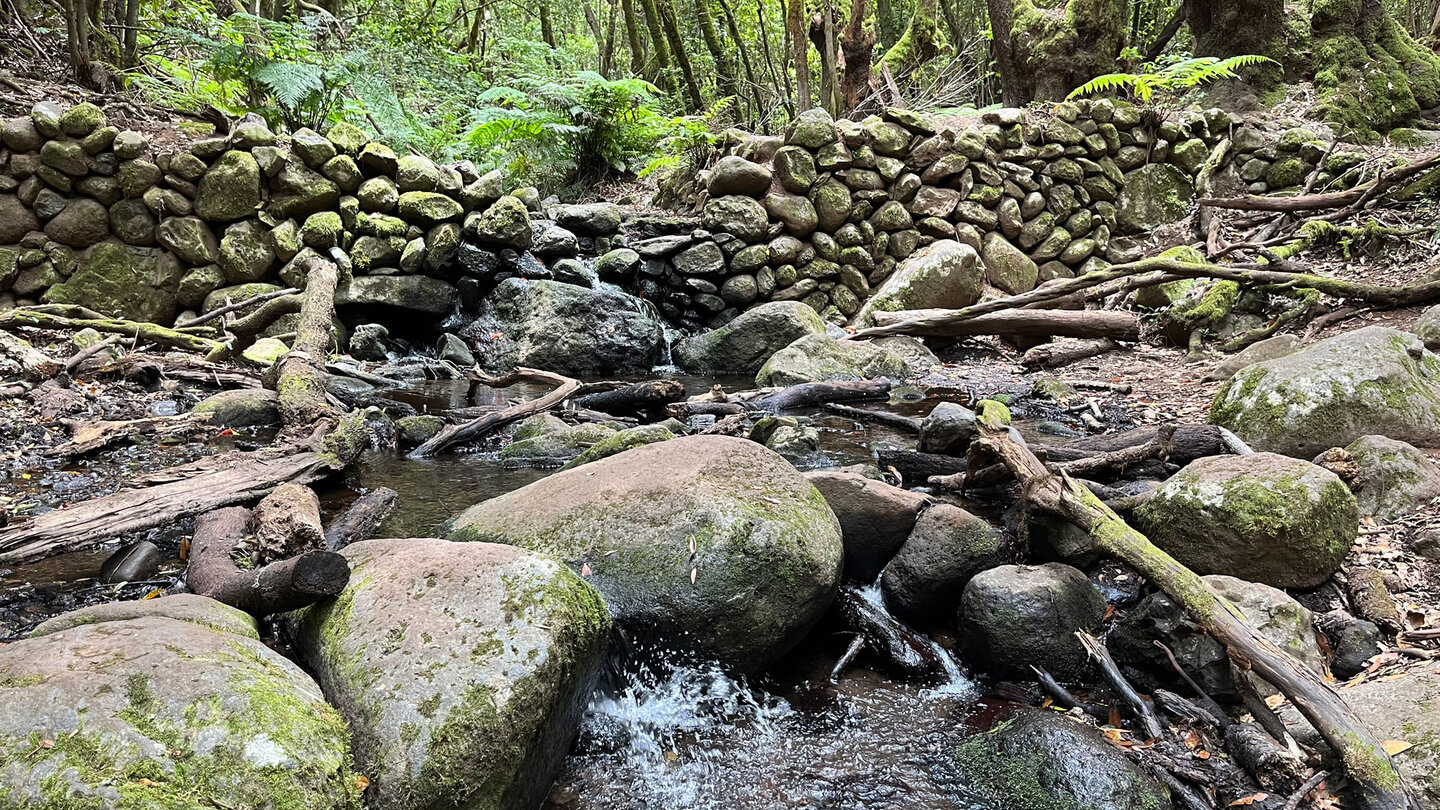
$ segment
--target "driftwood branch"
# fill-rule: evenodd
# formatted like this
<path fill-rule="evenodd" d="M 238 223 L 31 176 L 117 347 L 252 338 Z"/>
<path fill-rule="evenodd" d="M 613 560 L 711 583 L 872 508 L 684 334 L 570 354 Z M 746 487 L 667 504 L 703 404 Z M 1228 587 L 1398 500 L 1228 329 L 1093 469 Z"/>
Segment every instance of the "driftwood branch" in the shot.
<path fill-rule="evenodd" d="M 30 308 L 0 309 L 0 329 L 19 326 L 76 331 L 87 328 L 106 333 L 119 334 L 165 347 L 204 353 L 208 353 L 221 345 L 215 340 L 149 323 L 110 318 L 68 317 Z"/>
<path fill-rule="evenodd" d="M 330 551 L 339 551 L 351 544 L 369 539 L 377 528 L 394 510 L 398 501 L 398 495 L 394 490 L 384 487 L 378 487 L 360 496 L 338 517 L 325 530 L 324 540 L 326 549 Z"/>
<path fill-rule="evenodd" d="M 1362 201 L 1372 199 L 1408 179 L 1440 165 L 1440 153 L 1387 171 L 1373 180 L 1343 191 L 1320 194 L 1309 194 L 1290 197 L 1256 196 L 1246 196 L 1222 199 L 1208 198 L 1198 200 L 1198 205 L 1239 210 L 1293 212 L 1322 210 L 1350 206 Z"/>
<path fill-rule="evenodd" d="M 339 593 L 348 583 L 350 572 L 348 562 L 339 554 L 328 551 L 311 551 L 252 570 L 241 569 L 230 556 L 234 547 L 250 535 L 253 522 L 251 511 L 242 507 L 228 507 L 205 514 L 196 521 L 186 578 L 187 584 L 194 593 L 214 599 L 258 616 L 265 616 L 305 607 L 323 597 Z"/>
<path fill-rule="evenodd" d="M 545 411 L 559 405 L 579 390 L 581 383 L 577 380 L 553 373 L 522 367 L 510 374 L 499 377 L 478 376 L 478 382 L 497 388 L 506 387 L 524 381 L 540 382 L 557 386 L 551 392 L 537 399 L 483 415 L 465 423 L 447 426 L 433 437 L 413 450 L 407 457 L 414 459 L 430 457 L 455 444 L 478 439 L 507 424 Z"/>
<path fill-rule="evenodd" d="M 1362 788 L 1363 806 L 1377 810 L 1419 810 L 1419 804 L 1412 798 L 1392 760 L 1374 734 L 1364 726 L 1340 696 L 1314 672 L 1248 626 L 1243 616 L 1199 577 L 1130 526 L 1072 478 L 1051 473 L 1027 448 L 1013 441 L 1001 427 L 982 424 L 983 437 L 976 441 L 1002 460 L 1022 483 L 1026 498 L 1037 507 L 1063 517 L 1089 533 L 1098 549 L 1130 565 L 1184 608 L 1208 634 L 1225 646 L 1232 660 L 1272 684 L 1293 703 L 1340 757 L 1352 779 Z"/>
<path fill-rule="evenodd" d="M 746 406 L 756 410 L 779 411 L 792 408 L 813 407 L 827 403 L 886 399 L 894 383 L 888 380 L 840 382 L 814 382 L 797 384 L 772 393 L 762 393 L 746 401 Z"/>
<path fill-rule="evenodd" d="M 993 313 L 958 322 L 946 323 L 932 327 L 918 327 L 906 333 L 913 335 L 954 337 L 980 335 L 1055 336 L 1082 338 L 1105 338 L 1128 341 L 1139 340 L 1140 320 L 1134 313 L 1120 311 L 1044 309 L 1022 309 Z M 874 313 L 874 324 L 881 327 L 911 321 L 923 321 L 945 315 L 947 310 L 927 309 Z"/>

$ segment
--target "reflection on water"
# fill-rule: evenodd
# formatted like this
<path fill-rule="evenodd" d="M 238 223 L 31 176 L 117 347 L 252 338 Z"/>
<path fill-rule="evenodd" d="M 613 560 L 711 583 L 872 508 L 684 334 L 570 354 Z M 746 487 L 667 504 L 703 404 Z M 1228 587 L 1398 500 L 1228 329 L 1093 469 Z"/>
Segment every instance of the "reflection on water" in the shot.
<path fill-rule="evenodd" d="M 364 454 L 347 473 L 347 484 L 353 489 L 367 489 L 384 486 L 395 490 L 399 497 L 397 509 L 378 529 L 375 537 L 435 537 L 440 525 L 468 507 L 519 488 L 551 474 L 554 470 L 524 469 L 503 469 L 493 454 L 445 454 L 426 460 L 411 460 L 396 452 L 372 452 Z"/>

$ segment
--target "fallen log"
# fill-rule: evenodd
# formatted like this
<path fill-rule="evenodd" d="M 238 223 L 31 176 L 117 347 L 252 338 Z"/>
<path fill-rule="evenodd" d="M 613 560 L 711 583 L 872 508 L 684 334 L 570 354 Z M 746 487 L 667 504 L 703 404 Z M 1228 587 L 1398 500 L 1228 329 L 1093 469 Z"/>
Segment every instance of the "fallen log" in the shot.
<path fill-rule="evenodd" d="M 1280 691 L 1317 730 L 1343 762 L 1351 779 L 1361 788 L 1362 806 L 1379 810 L 1421 810 L 1382 744 L 1323 679 L 1252 628 L 1238 609 L 1222 598 L 1198 575 L 1175 560 L 1115 514 L 1086 489 L 1064 474 L 1052 474 L 1029 449 L 1011 439 L 1005 427 L 981 421 L 982 437 L 972 445 L 970 454 L 997 458 L 1010 467 L 1031 505 L 1062 517 L 1088 533 L 1096 549 L 1128 564 L 1182 607 L 1213 638 L 1222 644 L 1237 667 L 1255 673 Z"/>
<path fill-rule="evenodd" d="M 1043 452 L 1048 460 L 1055 462 L 1073 461 L 1144 445 L 1154 440 L 1161 429 L 1157 426 L 1147 426 L 1124 432 L 1084 437 L 1056 445 L 1040 444 L 1031 445 L 1036 452 Z M 1228 451 L 1220 428 L 1212 425 L 1182 423 L 1172 426 L 1171 448 L 1167 458 L 1173 463 L 1183 465 L 1202 457 L 1224 454 Z"/>
<path fill-rule="evenodd" d="M 620 388 L 584 395 L 575 401 L 581 407 L 616 415 L 633 415 L 663 412 L 665 406 L 682 400 L 685 396 L 684 384 L 675 380 L 660 379 L 632 383 Z"/>
<path fill-rule="evenodd" d="M 327 396 L 329 376 L 325 364 L 330 345 L 334 312 L 334 296 L 338 281 L 338 270 L 334 263 L 316 256 L 309 264 L 305 291 L 296 338 L 290 352 L 280 360 L 277 390 L 281 415 L 286 426 L 304 426 L 334 416 Z"/>
<path fill-rule="evenodd" d="M 368 443 L 363 413 L 352 413 L 340 419 L 333 430 L 324 425 L 305 445 L 284 446 L 253 452 L 231 452 L 209 457 L 197 462 L 142 476 L 131 482 L 135 487 L 36 516 L 33 520 L 0 529 L 0 565 L 30 562 L 58 553 L 90 548 L 127 533 L 162 526 L 223 507 L 256 500 L 283 482 L 313 483 L 343 469 Z"/>
<path fill-rule="evenodd" d="M 981 335 L 1051 336 L 1084 338 L 1105 338 L 1128 341 L 1138 340 L 1140 335 L 1140 320 L 1134 313 L 1122 311 L 1047 309 L 1019 309 L 978 316 L 968 320 L 929 327 L 918 327 L 906 333 L 912 335 L 954 337 Z M 922 322 L 946 314 L 946 310 L 926 309 L 874 313 L 875 326 L 886 326 L 913 320 Z"/>
<path fill-rule="evenodd" d="M 713 415 L 719 417 L 734 415 L 744 415 L 750 411 L 744 404 L 730 402 L 698 401 L 687 401 L 673 404 L 667 407 L 667 412 L 670 416 L 683 421 L 694 415 Z"/>
<path fill-rule="evenodd" d="M 966 468 L 965 459 L 953 456 L 926 453 L 910 450 L 880 447 L 876 449 L 877 464 L 881 470 L 892 468 L 899 474 L 904 481 L 917 482 L 926 481 L 933 477 L 953 475 L 964 472 Z"/>
<path fill-rule="evenodd" d="M 84 421 L 69 419 L 62 420 L 62 424 L 71 430 L 71 438 L 66 442 L 48 449 L 41 455 L 54 458 L 68 458 L 83 455 L 121 440 L 140 435 L 154 435 L 162 438 L 187 434 L 205 425 L 210 421 L 212 413 L 191 413 L 174 416 L 151 417 L 134 420 L 116 421 Z"/>
<path fill-rule="evenodd" d="M 945 654 L 938 646 L 898 621 L 878 604 L 869 598 L 855 585 L 843 585 L 837 595 L 837 609 L 847 626 L 858 634 L 881 668 L 893 671 L 908 678 L 939 680 L 946 675 L 945 662 L 939 657 Z M 839 673 L 832 673 L 833 680 Z"/>
<path fill-rule="evenodd" d="M 408 458 L 415 459 L 430 457 L 455 444 L 480 438 L 506 424 L 543 412 L 560 404 L 574 394 L 580 388 L 581 382 L 558 374 L 522 367 L 509 374 L 499 377 L 489 377 L 477 374 L 476 378 L 480 383 L 497 388 L 507 387 L 523 381 L 541 382 L 557 386 L 554 390 L 539 398 L 484 415 L 462 424 L 448 425 L 433 437 L 410 452 Z"/>
<path fill-rule="evenodd" d="M 254 527 L 253 542 L 249 544 L 252 567 L 292 557 L 304 552 L 319 549 L 325 541 L 320 517 L 318 497 L 310 487 L 294 483 L 286 483 L 278 486 L 253 509 Z"/>
<path fill-rule="evenodd" d="M 191 591 L 261 617 L 309 606 L 323 597 L 339 594 L 349 581 L 350 567 L 343 556 L 329 551 L 311 551 L 252 570 L 241 569 L 231 557 L 231 550 L 250 535 L 253 521 L 250 510 L 240 507 L 228 507 L 208 513 L 197 519 L 190 552 L 186 581 Z"/>
<path fill-rule="evenodd" d="M 1346 190 L 1321 194 L 1309 194 L 1286 197 L 1260 196 L 1245 196 L 1230 198 L 1203 198 L 1197 201 L 1197 205 L 1238 210 L 1291 212 L 1312 211 L 1344 207 L 1373 198 L 1406 180 L 1430 169 L 1440 165 L 1440 153 L 1424 159 L 1388 170 L 1373 180 Z"/>
<path fill-rule="evenodd" d="M 888 380 L 837 382 L 814 382 L 797 384 L 773 393 L 760 393 L 745 402 L 750 408 L 758 410 L 779 411 L 788 409 L 819 406 L 831 402 L 842 402 L 886 399 L 894 383 Z"/>
<path fill-rule="evenodd" d="M 824 409 L 830 412 L 864 422 L 871 422 L 886 425 L 903 431 L 919 434 L 921 427 L 921 421 L 917 419 L 882 411 L 875 411 L 832 402 L 825 404 Z"/>
<path fill-rule="evenodd" d="M 1051 465 L 1056 472 L 1062 472 L 1070 476 L 1093 476 L 1096 472 L 1121 473 L 1128 465 L 1153 458 L 1167 459 L 1173 448 L 1174 425 L 1163 425 L 1151 434 L 1151 438 L 1143 444 L 1130 444 L 1118 449 L 1099 452 L 1079 458 Z M 961 473 L 949 476 L 931 477 L 928 484 L 957 491 L 967 489 L 991 487 L 1004 482 L 1011 477 L 1009 468 L 1004 463 L 987 466 L 972 473 Z M 1043 448 L 1036 446 L 1031 451 L 1043 453 Z"/>
<path fill-rule="evenodd" d="M 0 329 L 0 354 L 11 358 L 18 365 L 23 380 L 36 381 L 50 378 L 64 369 L 64 364 L 35 349 L 28 341 Z"/>
<path fill-rule="evenodd" d="M 263 293 L 235 302 L 226 305 L 184 322 L 176 325 L 176 328 L 188 328 L 202 325 L 210 321 L 236 311 L 252 306 L 263 304 L 270 301 L 299 293 L 301 289 L 292 287 L 285 289 Z"/>
<path fill-rule="evenodd" d="M 1021 365 L 1028 367 L 1050 368 L 1064 365 L 1104 354 L 1120 348 L 1120 345 L 1109 337 L 1090 340 L 1072 341 L 1043 344 L 1027 350 L 1020 360 Z"/>
<path fill-rule="evenodd" d="M 384 487 L 379 487 L 360 496 L 325 530 L 324 541 L 326 550 L 337 552 L 354 543 L 369 539 L 377 528 L 394 510 L 398 501 L 398 495 L 394 490 Z"/>

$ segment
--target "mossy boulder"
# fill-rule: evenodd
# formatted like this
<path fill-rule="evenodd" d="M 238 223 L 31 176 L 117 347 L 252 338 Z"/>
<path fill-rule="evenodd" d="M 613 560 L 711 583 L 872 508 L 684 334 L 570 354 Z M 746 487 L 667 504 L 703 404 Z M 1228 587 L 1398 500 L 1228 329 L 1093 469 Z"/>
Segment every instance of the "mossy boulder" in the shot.
<path fill-rule="evenodd" d="M 730 437 L 696 436 L 645 445 L 553 476 L 461 512 L 443 531 L 449 539 L 509 543 L 551 555 L 588 574 L 620 624 L 697 648 L 726 665 L 752 671 L 773 662 L 797 643 L 828 608 L 840 581 L 842 550 L 839 524 L 822 496 L 782 457 L 754 443 Z"/>
<path fill-rule="evenodd" d="M 886 604 L 902 618 L 921 625 L 948 621 L 955 613 L 965 586 L 977 573 L 1007 562 L 1007 540 L 1003 532 L 985 520 L 951 504 L 937 503 L 924 510 L 896 555 L 885 567 L 880 580 Z"/>
<path fill-rule="evenodd" d="M 979 300 L 984 271 L 976 251 L 969 246 L 953 240 L 939 240 L 917 251 L 899 265 L 873 293 L 853 321 L 858 325 L 872 325 L 874 312 L 929 308 L 959 308 L 971 305 Z"/>
<path fill-rule="evenodd" d="M 768 225 L 768 213 L 758 200 L 740 195 L 731 195 L 722 197 L 713 198 L 706 202 L 702 210 L 702 223 L 705 228 L 714 232 L 729 233 L 749 243 L 759 242 L 766 237 Z"/>
<path fill-rule="evenodd" d="M 228 428 L 277 425 L 281 423 L 278 394 L 268 389 L 258 388 L 244 388 L 219 392 L 202 400 L 193 407 L 194 413 L 211 413 L 210 426 L 218 428 Z"/>
<path fill-rule="evenodd" d="M 339 152 L 353 156 L 357 156 L 369 142 L 370 138 L 365 132 L 355 125 L 342 121 L 331 127 L 326 133 L 326 137 Z"/>
<path fill-rule="evenodd" d="M 175 256 L 159 249 L 134 247 L 114 242 L 103 242 L 85 251 L 76 271 L 65 281 L 50 288 L 42 299 L 48 303 L 78 304 L 102 313 L 132 320 L 167 324 L 172 322 L 177 311 L 177 294 L 182 268 Z"/>
<path fill-rule="evenodd" d="M 681 340 L 674 348 L 675 359 L 682 368 L 693 372 L 753 374 L 757 372 L 771 356 L 802 337 L 825 333 L 825 324 L 813 309 L 799 302 L 783 301 L 763 304 L 743 313 L 724 326 Z"/>
<path fill-rule="evenodd" d="M 257 219 L 248 219 L 231 225 L 226 230 L 220 242 L 218 254 L 218 264 L 225 273 L 228 283 L 240 283 L 258 281 L 266 277 L 275 264 L 276 256 L 270 234 L 270 229 Z"/>
<path fill-rule="evenodd" d="M 252 216 L 261 202 L 261 172 L 258 164 L 250 153 L 232 150 L 221 156 L 200 181 L 195 199 L 195 211 L 202 219 L 220 222 L 228 222 Z"/>
<path fill-rule="evenodd" d="M 772 161 L 774 176 L 785 190 L 794 194 L 806 195 L 817 178 L 817 171 L 814 156 L 805 148 L 798 146 L 784 146 L 777 150 Z"/>
<path fill-rule="evenodd" d="M 837 141 L 837 132 L 834 120 L 825 110 L 817 107 L 802 112 L 785 128 L 784 139 L 786 144 L 800 146 L 811 150 L 815 150 Z"/>
<path fill-rule="evenodd" d="M 1226 648 L 1205 632 L 1183 608 L 1165 594 L 1157 592 L 1145 597 L 1118 622 L 1108 637 L 1109 648 L 1122 663 L 1163 672 L 1171 669 L 1165 651 L 1154 645 L 1158 641 L 1170 649 L 1185 670 L 1212 697 L 1229 700 L 1238 697 Z M 1208 585 L 1243 614 L 1248 625 L 1320 676 L 1325 672 L 1325 658 L 1316 639 L 1311 612 L 1283 591 L 1266 585 L 1223 575 L 1210 575 L 1203 578 Z"/>
<path fill-rule="evenodd" d="M 525 250 L 533 244 L 533 234 L 528 211 L 523 202 L 512 196 L 502 196 L 480 215 L 472 215 L 472 220 L 467 223 L 467 230 L 480 241 Z"/>
<path fill-rule="evenodd" d="M 1168 810 L 1173 806 L 1165 789 L 1095 728 L 1055 711 L 1025 708 L 1012 718 L 989 732 L 972 738 L 956 749 L 955 758 L 965 790 L 966 805 L 989 810 Z"/>
<path fill-rule="evenodd" d="M 10 194 L 0 194 L 0 244 L 17 244 L 28 232 L 40 230 L 41 223 L 29 207 L 22 203 L 17 196 Z"/>
<path fill-rule="evenodd" d="M 718 197 L 734 194 L 752 197 L 760 197 L 768 191 L 772 181 L 772 175 L 770 169 L 735 155 L 723 157 L 712 167 L 707 183 L 707 190 L 711 196 Z"/>
<path fill-rule="evenodd" d="M 659 424 L 642 425 L 617 431 L 590 446 L 564 465 L 564 469 L 570 469 L 621 453 L 636 447 L 672 439 L 677 435 L 668 428 Z"/>
<path fill-rule="evenodd" d="M 617 290 L 605 288 L 591 289 L 555 281 L 530 281 L 514 278 L 505 280 L 482 302 L 478 318 L 463 330 L 461 335 L 476 349 L 476 354 L 487 367 L 504 370 L 519 365 L 543 368 L 566 374 L 598 374 L 647 370 L 659 360 L 664 329 L 652 311 L 636 299 Z"/>
<path fill-rule="evenodd" d="M 453 807 L 517 810 L 539 806 L 575 733 L 607 644 L 610 624 L 605 604 L 596 590 L 557 561 L 511 546 L 426 539 L 384 539 L 360 542 L 343 550 L 353 569 L 349 586 L 338 596 L 293 614 L 292 628 L 300 655 L 316 674 L 328 697 L 350 723 L 356 767 L 370 779 L 366 803 L 396 810 L 426 810 Z"/>
<path fill-rule="evenodd" d="M 454 310 L 459 298 L 457 288 L 443 281 L 423 276 L 361 276 L 338 286 L 335 299 L 338 308 L 354 308 L 359 311 L 371 308 L 401 310 L 428 315 L 447 315 Z"/>
<path fill-rule="evenodd" d="M 529 436 L 519 436 L 500 452 L 501 464 L 507 468 L 551 468 L 560 467 L 594 445 L 612 436 L 616 432 L 613 428 L 599 424 L 564 425 L 556 429 L 547 429 Z"/>
<path fill-rule="evenodd" d="M 1199 574 L 1223 574 L 1278 587 L 1308 588 L 1322 584 L 1337 570 L 1358 534 L 1358 514 L 1356 499 L 1342 481 L 1328 470 L 1306 462 L 1268 452 L 1241 456 L 1215 456 L 1198 459 L 1167 480 L 1135 513 L 1137 527 L 1162 549 Z"/>
<path fill-rule="evenodd" d="M 1192 178 L 1176 166 L 1156 163 L 1146 165 L 1125 174 L 1124 182 L 1117 205 L 1117 221 L 1121 232 L 1127 234 L 1141 233 L 1162 225 L 1178 221 L 1185 216 L 1195 196 Z"/>
<path fill-rule="evenodd" d="M 756 381 L 757 386 L 787 386 L 806 382 L 871 380 L 884 378 L 903 379 L 909 371 L 905 356 L 882 346 L 862 341 L 839 341 L 825 334 L 812 334 L 801 338 L 771 356 L 757 372 Z"/>
<path fill-rule="evenodd" d="M 339 713 L 325 702 L 317 685 L 297 666 L 259 641 L 254 619 L 200 597 L 169 597 L 115 607 L 107 606 L 50 622 L 34 636 L 0 646 L 0 692 L 7 708 L 0 715 L 0 792 L 12 806 L 58 808 L 246 806 L 291 810 L 359 807 L 359 782 L 350 765 L 349 732 Z"/>
<path fill-rule="evenodd" d="M 198 217 L 189 216 L 185 217 L 168 217 L 161 220 L 157 228 L 156 236 L 161 245 L 173 252 L 181 259 L 192 264 L 212 264 L 218 261 L 219 243 L 209 225 Z"/>
<path fill-rule="evenodd" d="M 1005 565 L 975 573 L 963 590 L 959 618 L 962 641 L 972 660 L 985 662 L 991 671 L 1008 676 L 1034 677 L 1030 666 L 1040 666 L 1062 681 L 1083 679 L 1088 670 L 1088 656 L 1074 632 L 1096 630 L 1104 619 L 1106 608 L 1105 600 L 1080 570 L 1060 563 L 1037 565 Z"/>
<path fill-rule="evenodd" d="M 289 161 L 272 183 L 271 213 L 278 219 L 292 218 L 301 219 L 318 212 L 333 209 L 339 201 L 340 190 L 333 182 L 299 162 Z"/>
<path fill-rule="evenodd" d="M 1359 478 L 1350 485 L 1356 495 L 1360 513 L 1381 520 L 1395 520 L 1428 504 L 1440 495 L 1440 468 L 1424 453 L 1410 444 L 1378 435 L 1360 437 L 1345 448 L 1359 465 Z"/>
<path fill-rule="evenodd" d="M 991 232 L 986 234 L 982 240 L 981 255 L 986 280 L 1002 291 L 1011 294 L 1023 293 L 1034 289 L 1038 280 L 1039 268 L 1034 260 L 999 232 Z M 1042 221 L 1038 217 L 1034 222 Z"/>
<path fill-rule="evenodd" d="M 46 223 L 44 230 L 48 237 L 58 243 L 75 248 L 86 248 L 103 240 L 109 235 L 109 216 L 105 206 L 96 200 L 85 198 L 73 198 L 65 202 L 63 209 Z"/>
<path fill-rule="evenodd" d="M 1255 448 L 1310 459 L 1329 447 L 1344 445 L 1364 435 L 1379 434 L 1421 446 L 1440 445 L 1440 358 L 1426 349 L 1415 334 L 1372 325 L 1322 340 L 1299 352 L 1240 370 L 1217 392 L 1211 406 L 1209 422 L 1229 428 Z"/>

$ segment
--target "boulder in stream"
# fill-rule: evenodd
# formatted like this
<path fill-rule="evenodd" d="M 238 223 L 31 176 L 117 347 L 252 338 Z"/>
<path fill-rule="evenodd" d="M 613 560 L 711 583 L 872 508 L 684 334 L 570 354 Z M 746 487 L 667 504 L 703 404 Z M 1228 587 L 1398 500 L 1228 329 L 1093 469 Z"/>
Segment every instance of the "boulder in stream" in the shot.
<path fill-rule="evenodd" d="M 1257 363 L 1237 372 L 1217 393 L 1211 405 L 1210 422 L 1231 429 L 1254 448 L 1309 459 L 1332 446 L 1342 446 L 1364 435 L 1377 434 L 1423 446 L 1440 443 L 1440 358 L 1426 349 L 1416 335 L 1380 326 L 1370 326 L 1330 337 L 1289 356 Z"/>
<path fill-rule="evenodd" d="M 847 578 L 867 584 L 873 582 L 910 534 L 922 509 L 931 501 L 929 497 L 851 471 L 831 469 L 808 472 L 804 475 L 822 494 L 840 522 L 845 554 L 844 574 Z"/>
<path fill-rule="evenodd" d="M 354 544 L 343 551 L 353 570 L 349 586 L 340 595 L 294 614 L 292 625 L 300 655 L 316 673 L 327 696 L 351 724 L 356 766 L 372 780 L 365 796 L 371 806 L 397 810 L 436 810 L 459 807 L 514 810 L 539 806 L 575 733 L 608 641 L 610 619 L 598 592 L 560 563 L 516 547 L 481 543 L 459 544 L 437 539 L 377 539 Z"/>
<path fill-rule="evenodd" d="M 962 642 L 973 660 L 984 664 L 1003 675 L 1034 678 L 1030 666 L 1042 667 L 1060 681 L 1081 680 L 1088 669 L 1088 655 L 1074 634 L 1078 630 L 1096 631 L 1105 617 L 1106 601 L 1082 571 L 1059 562 L 1040 565 L 1006 565 L 988 569 L 972 577 L 964 589 L 959 614 Z"/>
<path fill-rule="evenodd" d="M 934 624 L 949 620 L 957 608 L 965 585 L 978 573 L 1007 562 L 1007 540 L 1003 532 L 985 520 L 951 504 L 935 502 L 921 513 L 908 537 L 884 569 L 881 580 L 886 603 L 901 618 L 921 625 Z"/>
<path fill-rule="evenodd" d="M 759 370 L 771 356 L 800 338 L 826 332 L 824 323 L 815 311 L 803 303 L 792 301 L 780 301 L 762 304 L 742 314 L 724 326 L 680 341 L 675 347 L 675 357 L 683 369 L 696 372 L 753 374 Z"/>
<path fill-rule="evenodd" d="M 775 661 L 797 643 L 832 603 L 840 577 L 843 551 L 839 524 L 822 495 L 780 456 L 750 441 L 723 436 L 695 436 L 649 444 L 568 470 L 466 509 L 441 530 L 448 539 L 516 544 L 563 560 L 599 589 L 616 620 L 643 639 L 655 634 L 675 645 L 696 647 L 729 666 L 752 671 Z"/>
<path fill-rule="evenodd" d="M 874 343 L 862 341 L 841 341 L 824 334 L 812 334 L 799 339 L 772 355 L 755 376 L 757 386 L 787 386 L 820 381 L 854 381 L 887 378 L 901 380 L 909 372 L 906 358 L 897 352 Z"/>
<path fill-rule="evenodd" d="M 281 798 L 295 806 L 319 810 L 359 807 L 360 784 L 350 764 L 349 731 L 338 711 L 326 704 L 316 683 L 297 666 L 259 641 L 254 618 L 204 597 L 183 595 L 83 609 L 43 623 L 31 637 L 0 646 L 0 692 L 6 708 L 0 715 L 0 791 L 11 806 L 56 808 L 183 807 L 274 807 Z"/>
<path fill-rule="evenodd" d="M 461 333 L 488 367 L 500 369 L 528 366 L 571 375 L 596 375 L 647 370 L 658 362 L 664 338 L 663 327 L 650 304 L 614 289 L 590 289 L 554 281 L 510 279 L 502 282 L 481 304 L 479 317 Z"/>
<path fill-rule="evenodd" d="M 1094 728 L 1055 711 L 1026 709 L 988 733 L 974 737 L 957 748 L 955 757 L 967 789 L 967 805 L 994 810 L 1039 810 L 1043 808 L 1084 808 L 1088 810 L 1169 810 L 1172 805 L 1167 791 Z"/>

